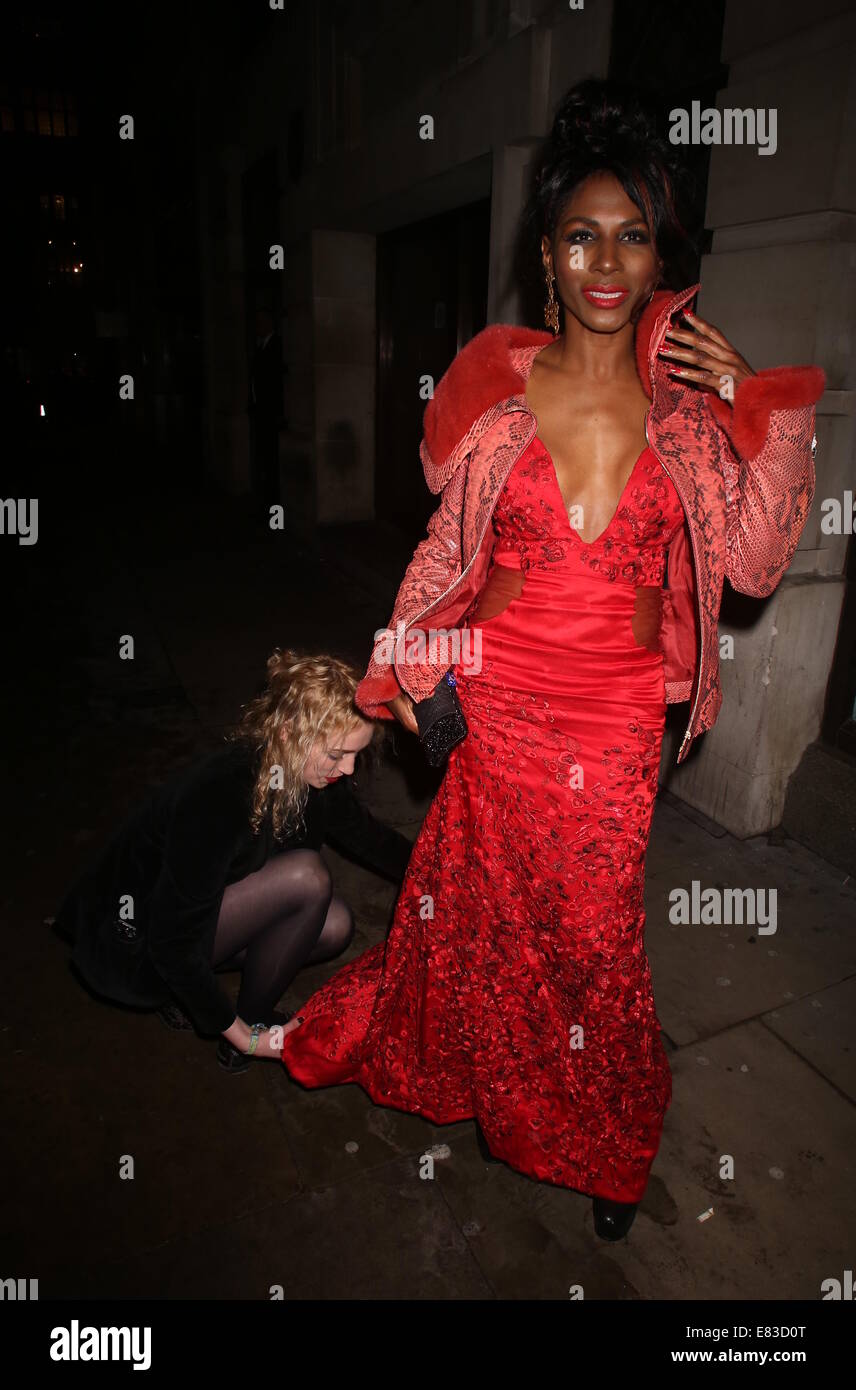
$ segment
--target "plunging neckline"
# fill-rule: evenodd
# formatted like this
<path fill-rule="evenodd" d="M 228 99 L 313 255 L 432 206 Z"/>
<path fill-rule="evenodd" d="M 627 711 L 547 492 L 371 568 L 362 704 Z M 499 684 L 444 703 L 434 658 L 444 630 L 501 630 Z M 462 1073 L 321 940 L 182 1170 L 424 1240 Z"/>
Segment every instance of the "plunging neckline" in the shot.
<path fill-rule="evenodd" d="M 635 461 L 620 495 L 614 512 L 607 525 L 602 532 L 592 540 L 586 542 L 576 529 L 571 525 L 569 515 L 569 508 L 566 504 L 560 486 L 555 464 L 549 451 L 541 438 L 536 433 L 534 437 L 547 459 L 555 488 L 562 503 L 562 509 L 568 527 L 572 534 L 582 546 L 589 547 L 596 545 L 605 537 L 612 527 L 618 515 L 628 489 L 640 462 L 649 447 L 647 443 L 642 449 Z"/>

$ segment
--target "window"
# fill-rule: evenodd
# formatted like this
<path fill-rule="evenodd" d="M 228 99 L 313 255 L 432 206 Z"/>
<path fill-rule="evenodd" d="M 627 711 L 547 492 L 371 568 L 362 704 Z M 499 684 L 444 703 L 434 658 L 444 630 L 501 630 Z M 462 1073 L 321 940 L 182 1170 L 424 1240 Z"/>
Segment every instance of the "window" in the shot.
<path fill-rule="evenodd" d="M 40 136 L 77 137 L 78 127 L 75 93 L 67 93 L 57 89 L 41 89 L 34 93 L 32 88 L 20 87 L 20 100 L 22 120 L 18 120 L 17 127 L 25 132 L 33 133 L 37 130 Z M 8 125 L 4 113 L 6 107 L 0 90 L 0 131 L 16 128 L 14 103 L 10 98 L 9 109 L 12 125 Z"/>

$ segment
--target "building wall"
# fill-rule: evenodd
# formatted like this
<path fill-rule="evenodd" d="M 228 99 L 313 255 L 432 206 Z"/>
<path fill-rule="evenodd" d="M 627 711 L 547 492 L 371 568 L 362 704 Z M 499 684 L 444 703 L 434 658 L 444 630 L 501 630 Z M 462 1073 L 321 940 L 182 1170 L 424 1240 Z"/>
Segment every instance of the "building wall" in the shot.
<path fill-rule="evenodd" d="M 844 590 L 847 536 L 821 533 L 821 502 L 853 487 L 856 396 L 856 181 L 853 177 L 856 136 L 856 15 L 850 5 L 827 0 L 808 11 L 798 2 L 751 6 L 732 0 L 727 9 L 722 58 L 729 66 L 729 85 L 717 95 L 717 107 L 777 108 L 777 150 L 763 157 L 750 147 L 713 147 L 706 225 L 714 231 L 711 253 L 703 259 L 698 311 L 721 329 L 755 368 L 784 364 L 818 363 L 827 373 L 827 389 L 817 407 L 817 487 L 812 510 L 791 568 L 769 600 L 745 600 L 726 591 L 719 632 L 735 636 L 735 658 L 720 663 L 724 703 L 716 725 L 684 765 L 673 768 L 679 733 L 663 754 L 670 789 L 741 837 L 759 833 L 780 823 L 789 779 L 807 747 L 819 735 Z"/>
<path fill-rule="evenodd" d="M 285 267 L 282 295 L 286 426 L 279 444 L 283 494 L 294 529 L 372 517 L 375 443 L 375 238 L 380 233 L 491 194 L 488 321 L 521 321 L 520 300 L 508 267 L 530 163 L 559 97 L 576 79 L 608 72 L 612 5 L 603 2 L 575 10 L 560 2 L 444 2 L 357 6 L 333 33 L 330 5 L 296 4 L 269 26 L 263 48 L 201 86 L 200 104 L 208 119 L 200 178 L 210 467 L 235 492 L 247 489 L 246 368 L 243 352 L 247 309 L 242 282 L 240 175 L 271 147 L 277 151 Z M 671 711 L 662 775 L 677 794 L 739 835 L 757 834 L 780 822 L 789 776 L 819 728 L 841 603 L 846 539 L 820 532 L 820 501 L 841 492 L 853 475 L 854 422 L 853 336 L 856 265 L 852 171 L 856 138 L 852 71 L 855 18 L 847 1 L 819 0 L 808 11 L 794 0 L 729 1 L 721 56 L 731 74 L 716 106 L 772 106 L 778 109 L 778 150 L 772 157 L 732 147 L 713 149 L 706 224 L 715 234 L 702 266 L 699 311 L 721 327 L 754 366 L 819 361 L 828 373 L 828 389 L 818 407 L 817 499 L 791 572 L 764 603 L 727 594 L 720 631 L 735 636 L 735 659 L 721 663 L 725 703 L 718 722 L 680 769 L 674 763 L 689 706 Z M 305 122 L 305 143 L 290 139 L 299 109 Z M 433 120 L 433 139 L 419 138 L 424 116 Z"/>
<path fill-rule="evenodd" d="M 240 176 L 273 144 L 279 161 L 281 239 L 285 249 L 283 320 L 286 419 L 280 442 L 281 474 L 295 529 L 310 529 L 315 523 L 369 519 L 373 512 L 375 338 L 373 260 L 376 234 L 493 194 L 488 319 L 519 319 L 518 291 L 507 271 L 529 162 L 549 123 L 551 106 L 564 89 L 583 76 L 607 71 L 612 4 L 606 2 L 574 12 L 561 0 L 478 0 L 354 7 L 353 33 L 341 25 L 331 39 L 328 23 L 332 7 L 312 1 L 284 11 L 281 24 L 271 24 L 262 46 L 227 73 L 213 69 L 203 77 L 200 94 L 200 223 L 207 374 L 209 469 L 218 480 L 237 493 L 247 490 L 249 476 L 246 421 L 247 365 L 243 355 L 246 310 L 240 272 L 243 263 Z M 299 181 L 290 167 L 287 133 L 292 112 L 301 105 L 306 111 L 306 161 Z M 421 139 L 420 126 L 426 115 L 433 120 L 433 139 Z"/>

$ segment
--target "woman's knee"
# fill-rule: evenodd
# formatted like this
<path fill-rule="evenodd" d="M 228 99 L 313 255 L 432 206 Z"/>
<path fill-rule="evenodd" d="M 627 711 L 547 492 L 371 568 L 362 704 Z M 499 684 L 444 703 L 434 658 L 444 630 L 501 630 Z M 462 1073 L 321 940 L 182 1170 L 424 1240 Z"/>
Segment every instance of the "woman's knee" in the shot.
<path fill-rule="evenodd" d="M 353 915 L 349 906 L 339 895 L 333 895 L 324 924 L 313 954 L 317 959 L 327 959 L 338 955 L 347 948 L 353 938 L 355 927 Z"/>
<path fill-rule="evenodd" d="M 352 912 L 346 901 L 336 893 L 332 898 L 325 922 L 325 927 L 329 926 L 331 933 L 340 944 L 342 950 L 349 944 L 354 934 L 355 926 Z"/>
<path fill-rule="evenodd" d="M 333 893 L 333 885 L 330 871 L 318 851 L 300 848 L 283 852 L 276 860 L 279 873 L 288 880 L 290 888 L 303 899 L 331 900 Z"/>

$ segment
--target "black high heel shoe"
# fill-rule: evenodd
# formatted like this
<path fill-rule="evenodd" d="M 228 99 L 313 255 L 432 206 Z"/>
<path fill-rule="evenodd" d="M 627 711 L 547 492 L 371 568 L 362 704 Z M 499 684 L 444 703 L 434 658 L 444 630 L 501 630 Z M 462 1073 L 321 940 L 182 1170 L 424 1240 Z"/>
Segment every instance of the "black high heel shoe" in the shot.
<path fill-rule="evenodd" d="M 487 1144 L 486 1138 L 477 1119 L 474 1118 L 474 1123 L 478 1148 L 483 1160 L 488 1163 L 500 1163 L 503 1162 L 492 1154 Z"/>
<path fill-rule="evenodd" d="M 597 1234 L 603 1239 L 613 1241 L 623 1238 L 632 1226 L 639 1203 L 621 1203 L 597 1197 L 593 1197 L 593 1206 L 594 1226 Z"/>
<path fill-rule="evenodd" d="M 176 1002 L 169 1002 L 156 1009 L 157 1017 L 170 1029 L 178 1031 L 193 1031 L 193 1024 Z"/>

